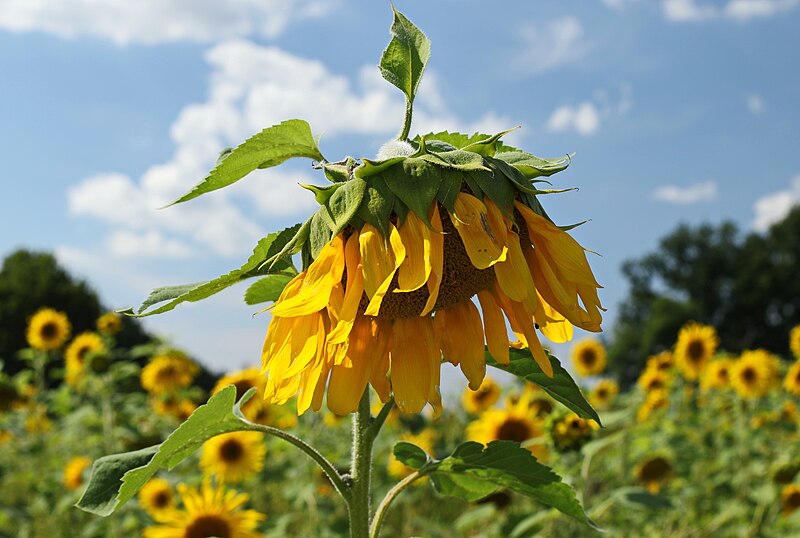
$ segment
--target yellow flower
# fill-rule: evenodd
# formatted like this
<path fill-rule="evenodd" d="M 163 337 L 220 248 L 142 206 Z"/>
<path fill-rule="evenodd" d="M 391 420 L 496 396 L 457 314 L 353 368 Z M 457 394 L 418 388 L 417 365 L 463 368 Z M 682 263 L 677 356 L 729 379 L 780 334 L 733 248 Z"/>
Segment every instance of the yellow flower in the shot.
<path fill-rule="evenodd" d="M 681 328 L 675 348 L 676 363 L 686 379 L 692 381 L 697 379 L 707 363 L 716 352 L 719 342 L 715 329 L 711 326 L 703 325 L 694 322 L 690 322 Z"/>
<path fill-rule="evenodd" d="M 800 325 L 797 325 L 791 330 L 790 335 L 790 348 L 792 352 L 799 361 L 800 359 Z"/>
<path fill-rule="evenodd" d="M 106 335 L 112 336 L 118 333 L 122 328 L 122 319 L 120 315 L 115 312 L 107 312 L 99 317 L 96 322 L 96 327 L 99 332 Z"/>
<path fill-rule="evenodd" d="M 797 360 L 788 370 L 784 382 L 784 387 L 787 392 L 796 396 L 800 396 L 800 360 Z"/>
<path fill-rule="evenodd" d="M 639 408 L 637 412 L 637 418 L 638 422 L 646 422 L 655 411 L 667 408 L 670 404 L 668 396 L 666 391 L 662 389 L 657 389 L 648 392 L 645 400 Z"/>
<path fill-rule="evenodd" d="M 405 433 L 401 435 L 399 440 L 411 443 L 421 448 L 429 455 L 433 455 L 434 431 L 429 428 L 425 428 L 417 434 Z M 405 465 L 395 458 L 394 454 L 391 454 L 388 469 L 389 475 L 397 479 L 404 478 L 414 470 Z"/>
<path fill-rule="evenodd" d="M 735 361 L 730 371 L 730 380 L 732 386 L 740 397 L 748 399 L 754 399 L 762 397 L 767 394 L 774 384 L 774 379 L 776 374 L 774 360 L 770 353 L 764 350 L 744 351 L 739 359 Z"/>
<path fill-rule="evenodd" d="M 639 482 L 642 483 L 649 492 L 655 494 L 659 493 L 664 484 L 672 477 L 673 469 L 669 459 L 661 455 L 655 455 L 647 458 L 637 464 L 634 469 L 634 475 Z"/>
<path fill-rule="evenodd" d="M 647 362 L 646 369 L 667 371 L 671 369 L 674 363 L 672 354 L 668 351 L 665 351 L 655 355 L 648 357 Z"/>
<path fill-rule="evenodd" d="M 265 380 L 257 368 L 249 368 L 229 373 L 219 379 L 212 391 L 215 394 L 231 384 L 237 388 L 237 399 L 241 398 L 249 389 L 256 388 L 256 394 L 248 400 L 242 408 L 242 412 L 247 419 L 260 424 L 278 427 L 283 429 L 292 428 L 297 425 L 297 417 L 279 406 L 272 405 L 264 401 L 263 396 L 265 389 Z"/>
<path fill-rule="evenodd" d="M 140 375 L 142 387 L 150 393 L 158 395 L 168 393 L 189 386 L 199 370 L 198 366 L 184 354 L 176 351 L 154 357 L 142 370 Z"/>
<path fill-rule="evenodd" d="M 66 342 L 69 337 L 71 330 L 71 325 L 66 315 L 62 312 L 49 308 L 43 308 L 36 312 L 31 318 L 27 327 L 26 336 L 28 344 L 34 348 L 43 351 L 50 351 L 58 349 Z"/>
<path fill-rule="evenodd" d="M 84 482 L 83 477 L 84 471 L 91 465 L 92 461 L 89 457 L 82 456 L 71 458 L 64 467 L 63 481 L 65 486 L 71 491 L 73 491 L 80 487 Z"/>
<path fill-rule="evenodd" d="M 486 376 L 477 390 L 466 389 L 462 396 L 462 402 L 466 411 L 471 414 L 477 415 L 490 408 L 499 400 L 500 394 L 500 388 L 495 381 Z"/>
<path fill-rule="evenodd" d="M 700 385 L 703 390 L 726 388 L 730 386 L 730 370 L 734 363 L 729 359 L 719 359 L 710 362 L 701 374 Z"/>
<path fill-rule="evenodd" d="M 800 485 L 796 484 L 788 484 L 782 489 L 781 493 L 782 511 L 784 515 L 788 515 L 792 513 L 800 507 Z"/>
<path fill-rule="evenodd" d="M 242 510 L 243 505 L 249 500 L 249 495 L 214 486 L 206 479 L 199 490 L 182 484 L 177 487 L 185 510 L 169 509 L 153 515 L 153 519 L 161 525 L 146 528 L 143 533 L 143 538 L 184 538 L 207 537 L 263 538 L 264 535 L 256 531 L 257 525 L 267 517 L 255 510 Z"/>
<path fill-rule="evenodd" d="M 265 385 L 258 369 L 253 367 L 229 373 L 220 378 L 214 387 L 211 393 L 215 394 L 230 385 L 235 385 L 237 392 L 237 400 L 241 398 L 249 389 L 254 388 L 258 389 L 254 397 L 249 401 L 257 400 L 263 391 Z"/>
<path fill-rule="evenodd" d="M 141 489 L 138 494 L 138 499 L 141 506 L 147 513 L 153 517 L 174 508 L 174 493 L 172 487 L 166 480 L 158 478 L 153 478 L 146 483 Z"/>
<path fill-rule="evenodd" d="M 434 201 L 424 219 L 412 210 L 399 220 L 386 223 L 387 236 L 369 222 L 358 229 L 347 228 L 323 246 L 313 262 L 287 285 L 271 310 L 272 316 L 262 352 L 262 369 L 267 375 L 265 400 L 280 405 L 297 394 L 297 413 L 320 408 L 327 389 L 327 407 L 340 416 L 354 411 L 369 382 L 384 402 L 393 394 L 400 412 L 419 413 L 429 402 L 437 415 L 441 411 L 440 380 L 441 358 L 459 366 L 474 391 L 480 387 L 485 374 L 485 346 L 498 363 L 509 363 L 506 320 L 546 374 L 552 376 L 552 366 L 537 336 L 536 327 L 554 343 L 571 340 L 573 325 L 592 331 L 600 331 L 601 309 L 595 280 L 582 247 L 571 236 L 520 202 L 501 208 L 487 198 L 482 199 L 465 192 L 457 192 L 450 210 Z M 471 300 L 476 294 L 482 311 Z"/>
<path fill-rule="evenodd" d="M 647 393 L 658 390 L 662 390 L 669 386 L 670 381 L 670 377 L 666 370 L 651 369 L 647 368 L 641 375 L 637 381 L 638 386 Z"/>
<path fill-rule="evenodd" d="M 599 426 L 594 420 L 588 420 L 581 418 L 576 413 L 569 413 L 560 419 L 553 422 L 550 433 L 554 444 L 557 449 L 561 451 L 577 450 L 589 440 L 594 430 L 598 430 Z"/>
<path fill-rule="evenodd" d="M 257 473 L 263 468 L 266 449 L 262 436 L 259 432 L 233 432 L 213 437 L 203 444 L 200 460 L 200 466 L 206 475 L 214 475 L 221 481 L 228 483 L 238 483 Z"/>
<path fill-rule="evenodd" d="M 573 366 L 578 374 L 585 377 L 601 374 L 606 367 L 606 353 L 602 343 L 595 339 L 585 339 L 573 345 L 571 356 Z"/>
<path fill-rule="evenodd" d="M 14 434 L 10 430 L 4 429 L 0 429 L 0 446 L 13 440 L 14 438 Z"/>
<path fill-rule="evenodd" d="M 536 417 L 531 411 L 529 402 L 526 398 L 522 398 L 513 404 L 508 401 L 505 408 L 488 410 L 481 414 L 479 418 L 467 426 L 466 431 L 468 439 L 485 445 L 494 440 L 506 440 L 521 443 L 542 437 L 544 433 L 542 420 Z M 540 459 L 544 459 L 547 454 L 546 446 L 540 442 L 528 444 L 525 446 L 533 455 Z"/>
<path fill-rule="evenodd" d="M 608 379 L 602 379 L 593 387 L 589 394 L 589 401 L 594 408 L 601 410 L 606 410 L 612 405 L 619 392 L 619 386 L 614 380 Z"/>
<path fill-rule="evenodd" d="M 100 354 L 105 352 L 106 348 L 102 339 L 98 334 L 91 332 L 83 332 L 74 339 L 67 348 L 65 353 L 66 369 L 65 381 L 74 388 L 81 379 L 85 370 L 87 356 L 88 358 L 90 354 Z"/>
<path fill-rule="evenodd" d="M 181 422 L 185 421 L 195 411 L 198 406 L 197 402 L 186 398 L 181 398 L 173 394 L 166 394 L 158 396 L 151 397 L 151 405 L 153 409 L 157 414 L 162 415 L 172 416 Z"/>

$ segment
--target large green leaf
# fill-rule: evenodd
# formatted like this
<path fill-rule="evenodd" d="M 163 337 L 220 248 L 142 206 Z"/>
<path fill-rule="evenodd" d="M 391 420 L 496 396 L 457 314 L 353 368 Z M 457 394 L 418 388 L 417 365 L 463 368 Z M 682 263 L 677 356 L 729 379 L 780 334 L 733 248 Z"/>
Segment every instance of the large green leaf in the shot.
<path fill-rule="evenodd" d="M 467 173 L 471 181 L 475 183 L 486 196 L 500 208 L 509 217 L 513 217 L 513 203 L 515 199 L 515 190 L 511 182 L 502 174 L 497 174 L 487 171 L 472 171 Z"/>
<path fill-rule="evenodd" d="M 293 157 L 305 157 L 321 161 L 324 159 L 317 146 L 307 122 L 295 119 L 285 121 L 277 125 L 267 128 L 250 138 L 225 156 L 201 183 L 195 186 L 192 190 L 175 201 L 171 205 L 187 201 L 206 193 L 225 187 L 237 181 L 256 169 L 276 166 Z"/>
<path fill-rule="evenodd" d="M 430 55 L 430 41 L 423 33 L 404 16 L 393 7 L 394 19 L 390 30 L 393 36 L 389 44 L 383 53 L 380 62 L 380 71 L 385 79 L 400 89 L 406 96 L 409 102 L 413 101 Z"/>
<path fill-rule="evenodd" d="M 544 374 L 535 361 L 529 349 L 509 349 L 510 361 L 508 366 L 501 365 L 486 351 L 486 360 L 487 364 L 533 383 L 539 386 L 555 399 L 563 404 L 584 419 L 593 419 L 600 424 L 600 419 L 597 413 L 586 400 L 577 385 L 569 374 L 561 365 L 559 360 L 548 353 L 553 370 L 553 377 L 551 378 Z"/>
<path fill-rule="evenodd" d="M 473 501 L 478 494 L 483 496 L 501 488 L 506 488 L 533 498 L 566 514 L 585 524 L 592 525 L 585 514 L 572 489 L 561 481 L 560 477 L 549 468 L 539 462 L 528 450 L 521 447 L 518 443 L 510 441 L 492 441 L 485 447 L 479 443 L 469 442 L 462 444 L 448 457 L 440 461 L 430 463 L 422 468 L 424 474 L 431 475 L 437 488 L 444 486 L 446 494 L 462 496 L 466 494 Z"/>
<path fill-rule="evenodd" d="M 381 176 L 373 176 L 367 182 L 367 186 L 360 206 L 357 213 L 359 217 L 379 230 L 384 237 L 388 239 L 388 224 L 395 201 L 395 196 Z"/>
<path fill-rule="evenodd" d="M 249 305 L 254 305 L 277 300 L 285 287 L 291 280 L 294 276 L 286 275 L 269 275 L 254 282 L 245 292 L 245 302 Z"/>
<path fill-rule="evenodd" d="M 322 249 L 327 243 L 331 241 L 331 230 L 323 214 L 324 208 L 320 208 L 312 217 L 310 226 L 308 242 L 308 252 L 312 260 L 317 258 Z M 304 266 L 305 268 L 305 259 Z"/>
<path fill-rule="evenodd" d="M 339 185 L 342 185 L 323 204 L 319 211 L 331 230 L 332 235 L 336 236 L 348 225 L 356 214 L 364 196 L 366 187 L 366 180 L 357 177 Z"/>
<path fill-rule="evenodd" d="M 393 453 L 396 459 L 411 469 L 419 469 L 430 461 L 428 454 L 420 447 L 412 443 L 404 441 L 398 441 L 393 448 Z"/>
<path fill-rule="evenodd" d="M 521 172 L 516 168 L 502 160 L 486 157 L 486 163 L 492 170 L 497 180 L 504 176 L 515 185 L 518 190 L 531 194 L 536 194 L 537 190 L 533 186 L 531 181 Z"/>
<path fill-rule="evenodd" d="M 158 288 L 152 291 L 150 295 L 136 311 L 132 308 L 122 312 L 127 315 L 135 317 L 141 317 L 158 314 L 172 310 L 179 304 L 185 302 L 195 302 L 206 298 L 230 286 L 250 277 L 288 270 L 293 271 L 290 260 L 283 260 L 266 269 L 264 262 L 280 252 L 297 234 L 301 225 L 297 225 L 269 235 L 259 241 L 252 254 L 243 266 L 213 280 L 199 283 Z M 166 302 L 166 304 L 146 312 L 149 307 Z"/>
<path fill-rule="evenodd" d="M 110 515 L 134 496 L 149 479 L 161 468 L 171 469 L 195 452 L 205 441 L 219 434 L 252 429 L 249 423 L 241 415 L 240 406 L 250 398 L 256 389 L 251 389 L 236 405 L 236 387 L 230 385 L 210 398 L 206 404 L 201 406 L 160 445 L 132 453 L 108 456 L 97 461 L 94 466 L 86 492 L 77 504 L 78 508 L 103 516 Z"/>
<path fill-rule="evenodd" d="M 556 159 L 545 159 L 537 157 L 529 153 L 520 151 L 495 153 L 494 157 L 507 163 L 515 167 L 529 179 L 542 176 L 546 177 L 552 175 L 565 169 L 569 166 L 571 157 L 570 155 Z"/>
<path fill-rule="evenodd" d="M 442 169 L 419 158 L 407 158 L 400 163 L 385 170 L 382 175 L 388 186 L 401 202 L 425 222 L 429 224 L 428 213 L 437 194 L 442 178 Z"/>

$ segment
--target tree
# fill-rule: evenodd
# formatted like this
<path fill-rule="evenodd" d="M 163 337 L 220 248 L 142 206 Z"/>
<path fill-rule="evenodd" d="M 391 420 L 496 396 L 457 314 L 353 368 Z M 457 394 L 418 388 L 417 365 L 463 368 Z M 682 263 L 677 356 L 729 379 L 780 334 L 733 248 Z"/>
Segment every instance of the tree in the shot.
<path fill-rule="evenodd" d="M 610 368 L 618 374 L 623 384 L 630 384 L 635 380 L 649 355 L 671 348 L 682 325 L 691 320 L 714 325 L 725 350 L 736 353 L 746 349 L 763 348 L 787 357 L 789 330 L 800 321 L 800 279 L 797 275 L 800 264 L 800 208 L 795 208 L 784 220 L 774 225 L 764 234 L 750 233 L 742 237 L 733 223 L 693 227 L 682 225 L 661 240 L 658 251 L 624 263 L 622 270 L 630 285 L 629 294 L 620 307 L 620 313 L 609 343 Z"/>

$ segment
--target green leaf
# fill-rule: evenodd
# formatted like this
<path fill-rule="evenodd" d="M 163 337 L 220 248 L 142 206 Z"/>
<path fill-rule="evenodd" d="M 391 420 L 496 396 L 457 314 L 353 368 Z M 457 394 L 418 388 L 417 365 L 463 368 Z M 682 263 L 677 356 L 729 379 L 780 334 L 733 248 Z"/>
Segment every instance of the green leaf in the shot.
<path fill-rule="evenodd" d="M 393 448 L 393 453 L 396 459 L 408 467 L 416 470 L 421 468 L 430 461 L 428 454 L 420 447 L 414 444 L 404 441 L 398 441 Z"/>
<path fill-rule="evenodd" d="M 473 502 L 484 498 L 502 489 L 502 486 L 467 475 L 440 473 L 434 473 L 429 476 L 436 490 L 443 495 L 457 497 Z"/>
<path fill-rule="evenodd" d="M 425 468 L 428 475 L 438 478 L 446 474 L 445 485 L 450 492 L 460 496 L 461 489 L 471 496 L 486 492 L 490 493 L 500 488 L 506 488 L 533 498 L 546 505 L 551 506 L 585 524 L 593 525 L 585 514 L 572 489 L 561 481 L 560 477 L 549 468 L 542 464 L 528 451 L 515 442 L 509 441 L 492 441 L 485 447 L 479 443 L 469 442 L 462 444 L 448 457 Z M 442 480 L 435 480 L 434 483 L 438 489 L 442 484 Z M 466 477 L 472 480 L 464 480 L 460 477 Z"/>
<path fill-rule="evenodd" d="M 571 155 L 556 159 L 545 159 L 537 157 L 529 153 L 521 151 L 495 153 L 494 157 L 507 163 L 515 167 L 529 179 L 542 176 L 550 176 L 567 168 L 571 161 Z"/>
<path fill-rule="evenodd" d="M 402 14 L 393 7 L 394 19 L 390 30 L 393 36 L 389 44 L 383 53 L 380 62 L 380 70 L 383 77 L 392 84 L 399 88 L 406 96 L 409 103 L 413 101 L 430 55 L 430 40 Z"/>
<path fill-rule="evenodd" d="M 290 261 L 284 261 L 275 264 L 268 270 L 262 269 L 264 262 L 280 252 L 292 239 L 300 228 L 300 224 L 272 234 L 260 240 L 246 263 L 239 268 L 213 280 L 199 283 L 165 287 L 155 289 L 135 313 L 132 308 L 122 312 L 133 317 L 143 317 L 170 311 L 183 302 L 195 302 L 206 298 L 217 293 L 230 286 L 248 278 L 291 267 Z M 153 310 L 146 312 L 149 307 L 166 302 L 165 304 Z"/>
<path fill-rule="evenodd" d="M 510 357 L 509 366 L 504 366 L 495 361 L 487 351 L 486 356 L 486 362 L 490 365 L 533 383 L 539 386 L 555 399 L 563 404 L 583 419 L 593 419 L 600 424 L 600 419 L 597 413 L 585 399 L 580 390 L 570 375 L 561 365 L 558 359 L 548 353 L 554 374 L 551 379 L 543 373 L 533 358 L 529 349 L 509 349 Z"/>
<path fill-rule="evenodd" d="M 401 156 L 397 157 L 393 157 L 383 160 L 378 161 L 364 158 L 361 165 L 355 168 L 353 172 L 355 176 L 363 179 L 380 173 L 381 172 L 406 159 L 406 156 Z"/>
<path fill-rule="evenodd" d="M 331 239 L 331 230 L 323 213 L 324 209 L 322 208 L 312 215 L 309 234 L 309 253 L 312 259 L 316 259 L 322 249 Z"/>
<path fill-rule="evenodd" d="M 503 174 L 493 174 L 492 172 L 480 171 L 473 171 L 467 173 L 471 181 L 473 181 L 488 198 L 493 202 L 509 217 L 513 216 L 513 203 L 515 199 L 515 189 Z"/>
<path fill-rule="evenodd" d="M 431 133 L 415 137 L 414 141 L 419 141 L 424 138 L 427 146 L 432 151 L 437 151 L 434 141 L 451 146 L 449 149 L 461 149 L 473 143 L 490 138 L 491 135 L 480 133 L 475 133 L 471 135 L 455 132 L 442 131 L 437 133 Z"/>
<path fill-rule="evenodd" d="M 227 186 L 237 181 L 256 169 L 276 166 L 293 157 L 305 157 L 317 160 L 325 160 L 317 146 L 307 122 L 295 119 L 285 121 L 277 125 L 267 128 L 250 138 L 227 155 L 217 165 L 205 178 L 189 192 L 169 205 L 185 202 L 201 195 Z"/>
<path fill-rule="evenodd" d="M 456 149 L 451 151 L 445 151 L 437 153 L 428 153 L 419 158 L 437 165 L 464 171 L 477 170 L 488 170 L 483 163 L 483 158 L 478 153 Z"/>
<path fill-rule="evenodd" d="M 330 228 L 333 235 L 338 235 L 350 222 L 358 210 L 364 196 L 366 185 L 366 181 L 357 177 L 342 184 L 324 204 L 320 209 L 321 214 Z"/>
<path fill-rule="evenodd" d="M 277 253 L 272 255 L 259 266 L 257 270 L 262 271 L 264 267 L 268 267 L 266 272 L 277 271 L 281 267 L 289 265 L 294 270 L 291 260 L 287 260 L 287 258 L 301 251 L 303 245 L 307 242 L 310 232 L 310 226 L 312 218 L 308 218 L 299 228 L 289 241 Z"/>
<path fill-rule="evenodd" d="M 488 137 L 484 139 L 475 141 L 463 147 L 463 150 L 476 153 L 488 157 L 494 156 L 498 148 L 498 142 L 502 136 L 519 128 L 519 126 L 515 127 Z"/>
<path fill-rule="evenodd" d="M 464 173 L 453 170 L 444 170 L 442 174 L 442 181 L 437 194 L 437 198 L 444 207 L 453 214 L 454 206 L 457 196 L 460 191 L 464 178 Z"/>
<path fill-rule="evenodd" d="M 334 183 L 334 184 L 323 186 L 322 187 L 309 184 L 299 184 L 299 186 L 313 193 L 315 197 L 316 202 L 321 205 L 325 204 L 333 195 L 338 189 L 344 185 L 344 183 Z"/>
<path fill-rule="evenodd" d="M 356 160 L 352 157 L 347 157 L 346 159 L 333 163 L 322 162 L 317 167 L 323 169 L 325 175 L 328 180 L 334 183 L 344 182 L 351 179 L 353 171 L 357 164 Z"/>
<path fill-rule="evenodd" d="M 653 494 L 643 489 L 634 487 L 627 487 L 615 490 L 612 495 L 617 501 L 626 506 L 653 509 L 669 509 L 674 507 L 673 503 L 667 498 L 662 496 Z"/>
<path fill-rule="evenodd" d="M 114 512 L 132 498 L 157 471 L 162 468 L 171 469 L 195 452 L 205 441 L 220 434 L 251 429 L 248 422 L 243 418 L 239 408 L 254 394 L 255 388 L 247 392 L 236 406 L 236 387 L 230 385 L 210 398 L 206 404 L 201 406 L 160 445 L 132 453 L 115 455 L 106 457 L 102 465 L 103 472 L 95 476 L 94 467 L 87 490 L 92 492 L 88 499 L 79 501 L 78 506 L 99 515 L 106 516 Z M 118 476 L 122 472 L 121 484 Z"/>
<path fill-rule="evenodd" d="M 256 281 L 248 288 L 245 294 L 245 302 L 249 305 L 254 305 L 266 302 L 276 302 L 285 286 L 292 280 L 293 276 L 280 274 L 282 275 L 270 275 Z"/>
<path fill-rule="evenodd" d="M 533 186 L 530 180 L 521 172 L 514 167 L 502 160 L 486 157 L 485 159 L 487 164 L 492 170 L 495 175 L 496 179 L 500 178 L 504 176 L 513 183 L 517 189 L 526 193 L 535 195 L 537 191 Z"/>
<path fill-rule="evenodd" d="M 367 186 L 360 206 L 357 213 L 359 217 L 379 230 L 384 237 L 388 239 L 388 225 L 389 221 L 395 201 L 395 196 L 381 176 L 373 176 L 367 182 Z"/>
<path fill-rule="evenodd" d="M 406 158 L 404 161 L 384 171 L 383 176 L 388 186 L 401 202 L 422 219 L 426 224 L 430 224 L 428 216 L 431 205 L 436 197 L 442 178 L 441 170 L 420 158 Z"/>

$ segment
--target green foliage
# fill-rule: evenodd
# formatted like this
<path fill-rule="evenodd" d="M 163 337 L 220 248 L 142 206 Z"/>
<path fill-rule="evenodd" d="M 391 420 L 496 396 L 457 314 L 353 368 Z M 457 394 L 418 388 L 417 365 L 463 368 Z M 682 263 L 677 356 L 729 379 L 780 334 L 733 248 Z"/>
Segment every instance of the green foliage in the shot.
<path fill-rule="evenodd" d="M 393 36 L 389 44 L 383 53 L 380 62 L 380 70 L 383 77 L 402 91 L 406 96 L 408 102 L 413 102 L 427 63 L 430 57 L 430 41 L 415 25 L 393 7 L 394 20 L 390 30 Z"/>
<path fill-rule="evenodd" d="M 284 288 L 293 277 L 288 275 L 269 275 L 254 282 L 247 290 L 245 294 L 245 302 L 249 305 L 255 305 L 266 302 L 273 302 L 277 300 Z"/>
<path fill-rule="evenodd" d="M 402 463 L 408 467 L 416 470 L 421 468 L 428 463 L 430 459 L 427 453 L 423 449 L 412 443 L 404 441 L 400 441 L 394 445 L 393 452 L 394 456 Z"/>

